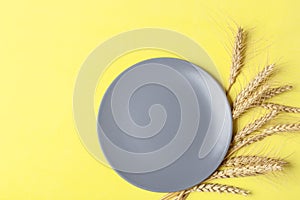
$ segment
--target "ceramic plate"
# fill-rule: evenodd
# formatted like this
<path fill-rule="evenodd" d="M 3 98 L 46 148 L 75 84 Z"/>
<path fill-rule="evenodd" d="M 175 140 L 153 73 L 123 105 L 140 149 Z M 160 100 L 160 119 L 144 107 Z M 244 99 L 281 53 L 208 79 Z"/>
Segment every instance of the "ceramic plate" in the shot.
<path fill-rule="evenodd" d="M 129 182 L 143 189 L 158 192 L 169 192 L 181 190 L 194 186 L 207 178 L 218 168 L 225 156 L 231 140 L 232 128 L 232 120 L 230 107 L 224 91 L 216 80 L 200 67 L 186 61 L 174 58 L 156 58 L 143 61 L 132 66 L 126 70 L 115 79 L 107 90 L 101 102 L 98 115 L 98 123 L 97 130 L 102 150 L 111 166 L 119 175 Z"/>

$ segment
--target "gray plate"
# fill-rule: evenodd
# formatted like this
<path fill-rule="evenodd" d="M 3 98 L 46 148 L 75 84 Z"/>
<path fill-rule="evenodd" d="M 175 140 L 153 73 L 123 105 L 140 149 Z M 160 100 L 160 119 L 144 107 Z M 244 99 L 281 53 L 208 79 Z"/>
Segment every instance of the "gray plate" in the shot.
<path fill-rule="evenodd" d="M 101 146 L 106 158 L 112 167 L 121 176 L 130 183 L 147 190 L 159 192 L 169 192 L 181 190 L 194 186 L 204 180 L 216 170 L 226 155 L 231 140 L 232 128 L 232 120 L 230 107 L 223 89 L 208 73 L 201 68 L 189 62 L 173 58 L 156 58 L 141 62 L 129 68 L 116 78 L 105 93 L 99 109 L 97 130 Z"/>

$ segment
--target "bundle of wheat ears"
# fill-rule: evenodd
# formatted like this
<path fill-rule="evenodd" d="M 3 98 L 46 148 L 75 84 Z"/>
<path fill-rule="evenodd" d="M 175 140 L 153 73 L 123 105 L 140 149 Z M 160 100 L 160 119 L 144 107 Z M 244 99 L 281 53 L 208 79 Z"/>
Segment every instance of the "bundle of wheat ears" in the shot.
<path fill-rule="evenodd" d="M 248 124 L 239 131 L 234 131 L 231 144 L 227 154 L 224 160 L 217 170 L 206 180 L 191 188 L 181 191 L 170 193 L 160 200 L 185 200 L 193 192 L 208 192 L 229 193 L 243 195 L 247 195 L 251 193 L 247 190 L 233 186 L 214 183 L 210 183 L 211 180 L 255 176 L 277 171 L 282 171 L 289 163 L 282 159 L 263 156 L 235 156 L 238 151 L 247 146 L 262 140 L 270 136 L 283 132 L 291 132 L 300 131 L 300 123 L 280 124 L 268 126 L 268 123 L 281 113 L 285 112 L 290 113 L 300 113 L 300 108 L 277 104 L 268 101 L 273 97 L 279 95 L 292 89 L 291 85 L 285 85 L 278 87 L 271 87 L 268 81 L 275 69 L 275 64 L 271 64 L 267 66 L 252 79 L 244 89 L 237 95 L 235 99 L 231 99 L 229 92 L 234 85 L 239 74 L 244 65 L 246 45 L 246 34 L 243 28 L 239 27 L 236 35 L 234 44 L 229 82 L 229 86 L 227 90 L 227 96 L 232 103 L 231 107 L 232 111 L 233 124 L 236 125 L 236 120 L 251 109 L 255 107 L 260 107 L 266 110 L 266 114 Z"/>

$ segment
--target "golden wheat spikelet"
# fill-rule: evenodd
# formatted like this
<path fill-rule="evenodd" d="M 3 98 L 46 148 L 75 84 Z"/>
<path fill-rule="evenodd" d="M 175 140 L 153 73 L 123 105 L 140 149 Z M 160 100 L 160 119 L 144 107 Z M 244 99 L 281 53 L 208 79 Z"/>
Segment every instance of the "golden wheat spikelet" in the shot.
<path fill-rule="evenodd" d="M 175 193 L 170 193 L 160 200 L 172 200 L 170 199 L 182 200 L 186 199 L 190 193 L 195 192 L 203 192 L 226 193 L 237 194 L 241 195 L 246 196 L 250 194 L 250 192 L 246 190 L 242 189 L 238 187 L 227 185 L 220 184 L 214 183 L 202 183 L 190 189 Z"/>
<path fill-rule="evenodd" d="M 244 100 L 250 97 L 264 82 L 266 82 L 273 72 L 274 70 L 274 64 L 272 64 L 267 66 L 260 72 L 259 72 L 257 76 L 251 81 L 249 83 L 237 96 L 233 104 L 233 108 L 234 110 L 236 106 L 243 103 Z"/>
<path fill-rule="evenodd" d="M 265 84 L 261 86 L 255 91 L 253 91 L 251 95 L 247 97 L 245 97 L 242 101 L 238 102 L 236 102 L 234 107 L 232 111 L 233 120 L 234 119 L 235 119 L 239 117 L 239 116 L 245 112 L 250 108 L 252 107 L 253 103 L 254 103 L 260 99 L 263 94 L 269 89 L 269 85 Z"/>
<path fill-rule="evenodd" d="M 236 143 L 242 140 L 250 134 L 262 127 L 264 125 L 271 120 L 277 116 L 279 112 L 278 110 L 270 110 L 272 111 L 268 113 L 260 118 L 255 120 L 254 122 L 250 123 L 244 127 L 241 131 L 237 132 L 234 137 L 233 143 Z"/>
<path fill-rule="evenodd" d="M 284 132 L 291 132 L 300 131 L 300 124 L 296 124 L 292 123 L 294 124 L 280 124 L 266 129 L 259 134 L 245 139 L 235 144 L 234 145 L 230 150 L 228 154 L 228 155 L 232 155 L 235 152 L 243 147 L 247 146 L 256 142 L 260 141 L 269 136 L 273 135 L 277 133 Z"/>
<path fill-rule="evenodd" d="M 199 192 L 211 192 L 224 193 L 228 193 L 244 195 L 245 196 L 249 194 L 249 191 L 236 187 L 232 186 L 217 184 L 209 183 L 205 183 L 197 186 L 196 191 Z"/>
<path fill-rule="evenodd" d="M 264 103 L 260 105 L 262 106 L 260 107 L 266 108 L 264 109 L 277 110 L 284 112 L 291 113 L 300 113 L 300 108 L 296 107 L 282 105 L 278 104 L 270 103 Z"/>
<path fill-rule="evenodd" d="M 230 169 L 221 170 L 217 170 L 208 180 L 219 179 L 230 178 L 234 178 L 251 176 L 255 176 L 268 173 L 271 172 L 278 171 L 282 171 L 284 165 L 278 162 L 279 163 L 271 163 L 252 165 L 248 165 L 239 167 L 235 167 Z"/>
<path fill-rule="evenodd" d="M 232 58 L 230 74 L 229 83 L 229 87 L 228 87 L 227 91 L 228 93 L 235 82 L 237 77 L 239 74 L 241 69 L 244 64 L 245 52 L 245 38 L 246 36 L 244 31 L 243 28 L 239 27 L 238 26 L 238 30 L 235 39 L 233 50 L 233 54 Z"/>
<path fill-rule="evenodd" d="M 222 163 L 221 167 L 241 167 L 249 165 L 253 166 L 258 165 L 264 165 L 269 163 L 281 165 L 286 165 L 289 163 L 282 159 L 272 158 L 261 156 L 257 156 L 253 155 L 255 156 L 239 156 L 230 158 L 225 160 L 226 161 Z"/>
<path fill-rule="evenodd" d="M 274 88 L 270 88 L 270 89 L 266 91 L 266 93 L 262 95 L 261 99 L 260 99 L 252 105 L 255 106 L 259 106 L 265 101 L 272 98 L 273 97 L 281 94 L 288 91 L 292 90 L 293 87 L 289 85 L 286 85 L 282 86 Z"/>

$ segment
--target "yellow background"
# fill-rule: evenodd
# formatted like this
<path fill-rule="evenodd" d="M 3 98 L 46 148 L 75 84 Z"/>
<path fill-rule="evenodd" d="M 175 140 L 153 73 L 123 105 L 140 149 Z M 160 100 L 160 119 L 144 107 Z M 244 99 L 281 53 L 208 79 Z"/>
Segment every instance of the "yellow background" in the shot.
<path fill-rule="evenodd" d="M 1 133 L 0 146 L 0 199 L 99 199 L 103 200 L 118 199 L 159 199 L 162 194 L 145 191 L 132 186 L 119 177 L 114 171 L 98 163 L 83 147 L 77 134 L 72 113 L 72 95 L 77 74 L 84 60 L 95 47 L 114 35 L 132 29 L 147 27 L 155 27 L 171 29 L 188 36 L 204 47 L 215 63 L 225 80 L 229 76 L 231 31 L 228 27 L 235 27 L 234 22 L 249 29 L 249 64 L 243 74 L 243 78 L 249 78 L 268 61 L 278 63 L 281 70 L 276 83 L 288 82 L 294 84 L 296 90 L 275 100 L 300 107 L 300 78 L 300 60 L 299 56 L 300 36 L 299 0 L 244 1 L 238 0 L 223 1 L 219 0 L 198 1 L 160 0 L 143 1 L 135 0 L 119 1 L 111 0 L 92 1 L 88 0 L 42 1 L 35 0 L 17 1 L 2 1 L 0 7 L 0 91 L 1 95 L 0 102 Z M 252 147 L 249 152 L 264 151 L 263 145 L 276 155 L 286 157 L 293 164 L 286 172 L 265 177 L 260 177 L 221 181 L 243 187 L 252 190 L 253 194 L 247 198 L 252 200 L 273 199 L 284 199 L 295 200 L 300 198 L 300 137 L 276 136 Z M 246 199 L 242 196 L 197 193 L 191 195 L 190 199 Z M 166 54 L 158 51 L 145 51 L 129 58 L 134 62 L 151 57 L 162 56 Z M 119 69 L 125 66 L 126 61 L 119 61 Z M 296 116 L 290 116 L 290 120 L 299 121 Z M 110 84 L 108 79 L 101 82 L 105 85 Z M 239 84 L 244 84 L 246 80 L 240 79 Z M 101 87 L 97 93 L 102 94 Z M 95 100 L 100 101 L 98 95 Z"/>

